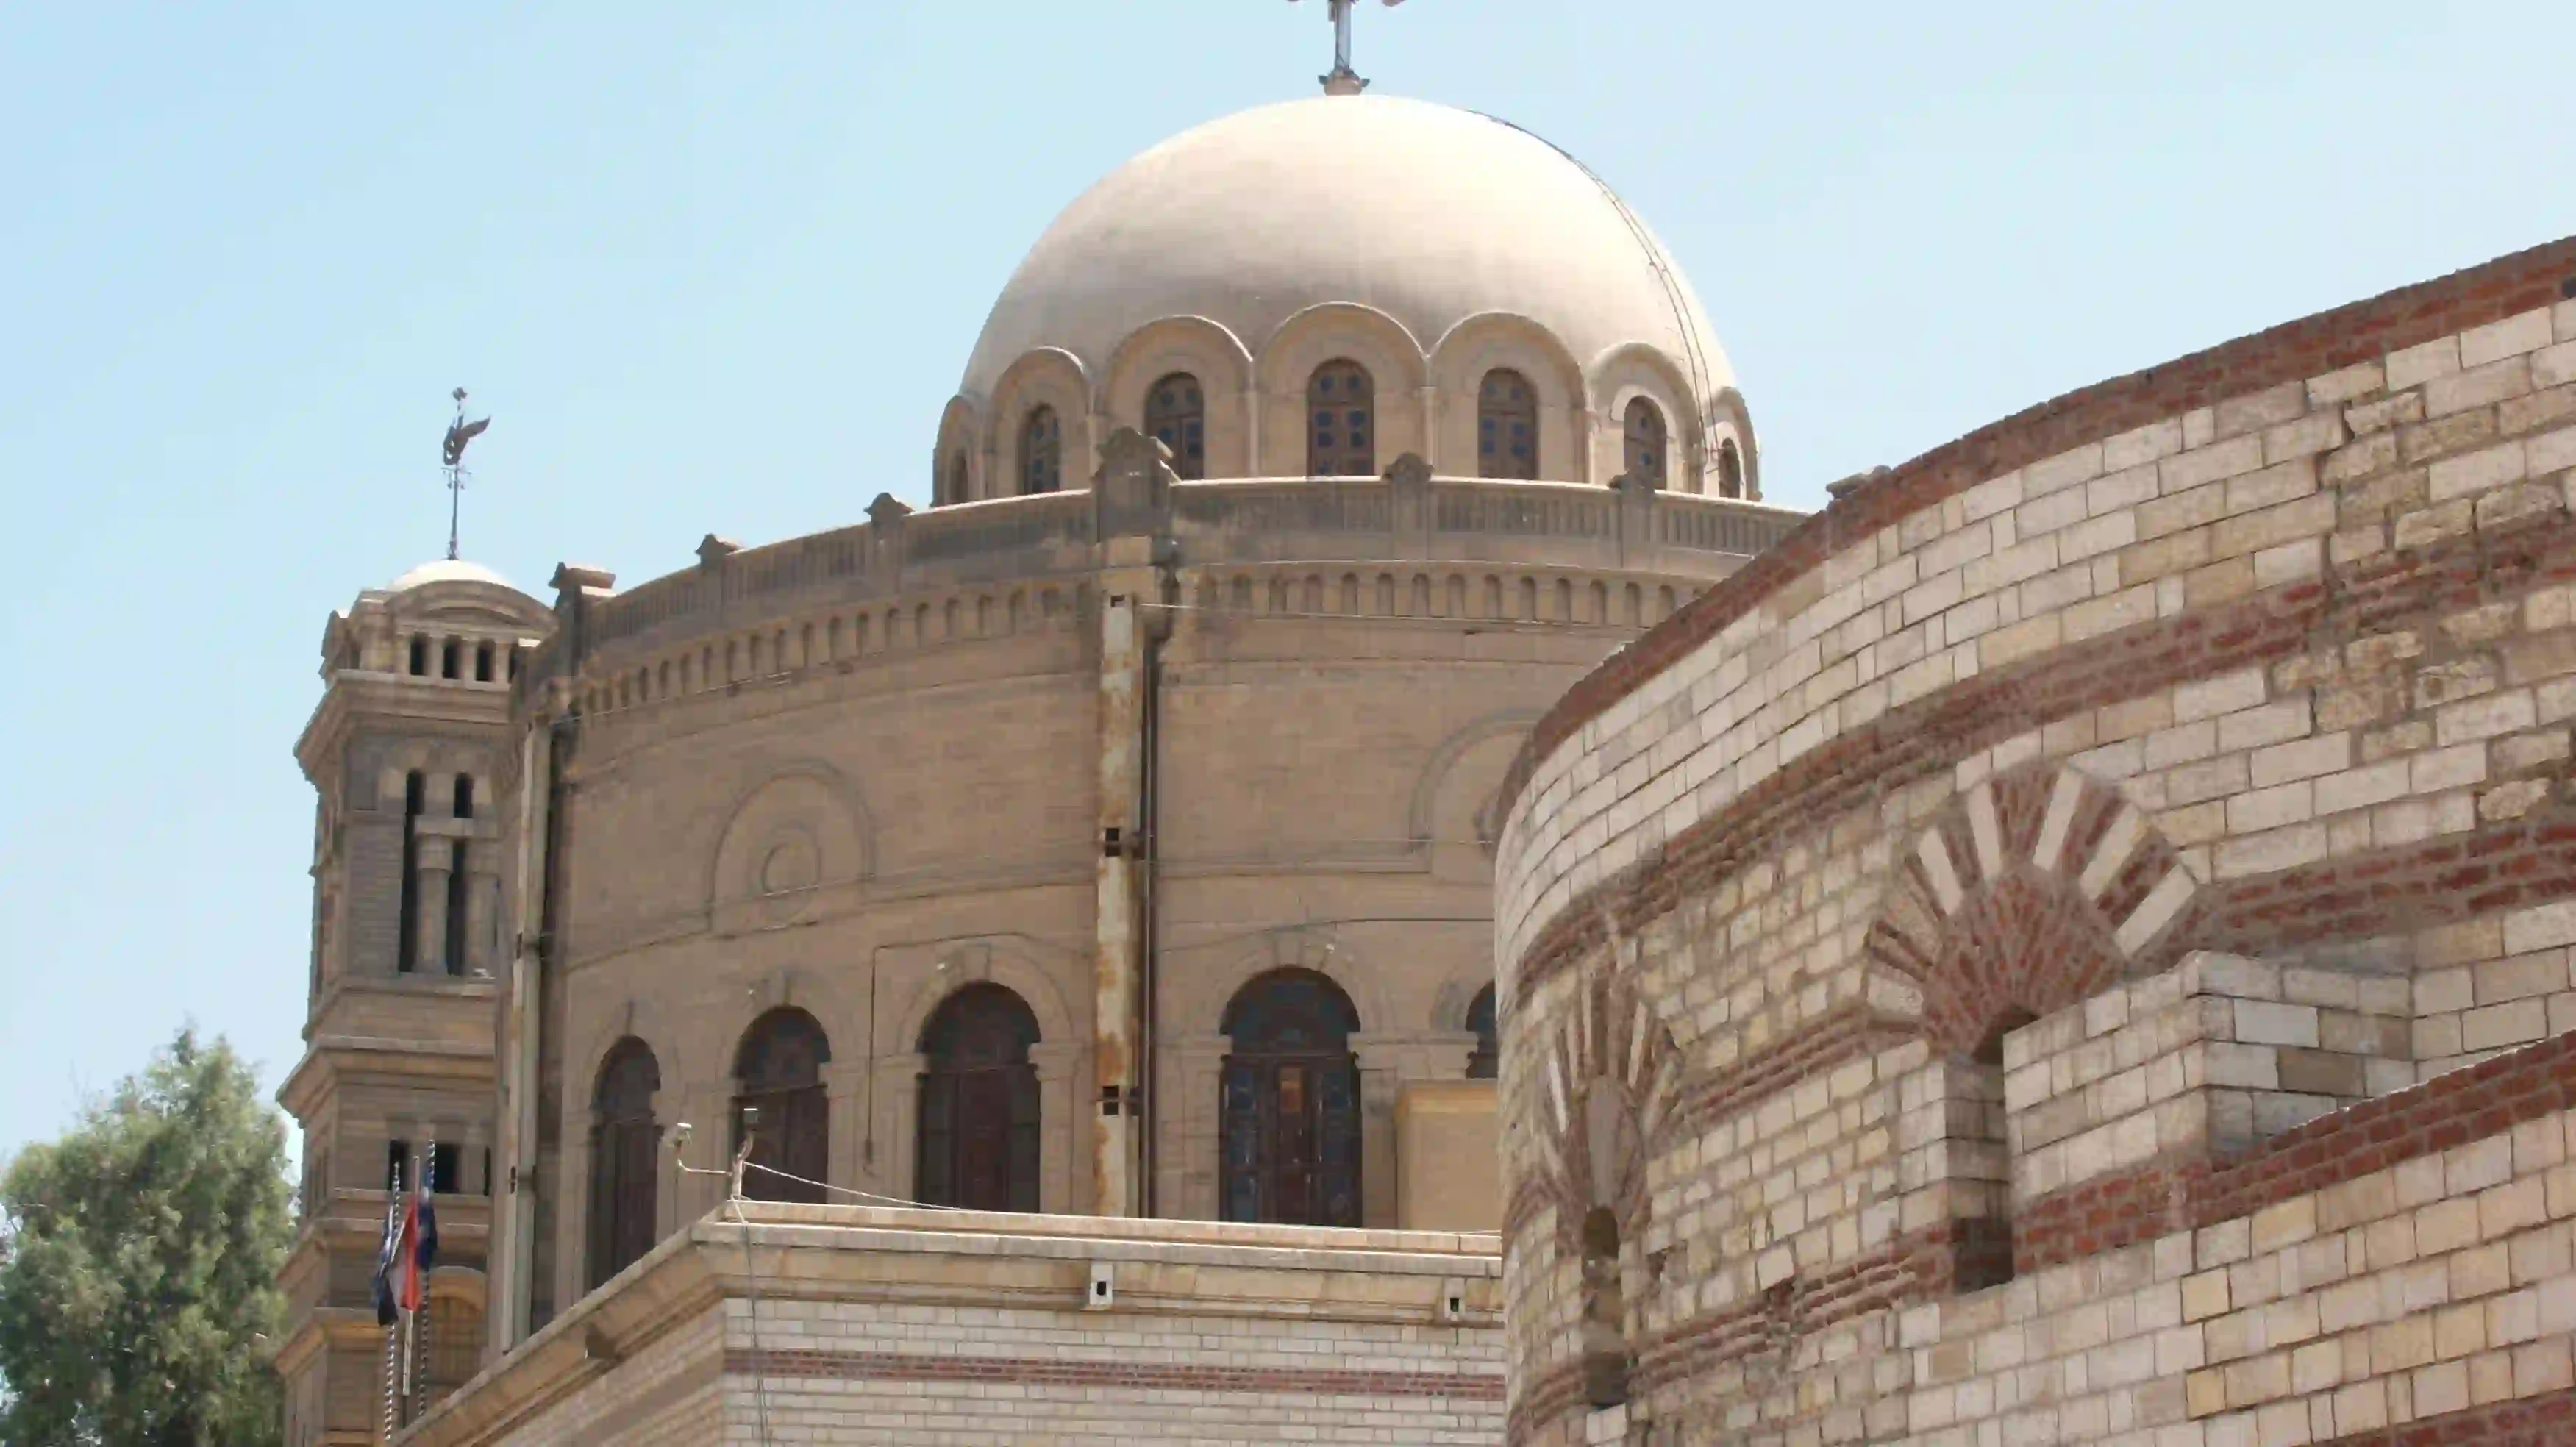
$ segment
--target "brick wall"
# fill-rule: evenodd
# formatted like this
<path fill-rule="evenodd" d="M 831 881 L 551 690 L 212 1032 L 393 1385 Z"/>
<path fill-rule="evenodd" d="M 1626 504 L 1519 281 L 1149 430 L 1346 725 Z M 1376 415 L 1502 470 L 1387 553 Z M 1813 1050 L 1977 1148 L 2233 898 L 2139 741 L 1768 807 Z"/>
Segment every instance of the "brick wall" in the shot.
<path fill-rule="evenodd" d="M 927 1447 L 997 1444 L 1496 1443 L 1502 1434 L 1503 1396 L 1496 1245 L 1492 1236 L 748 1203 L 755 1255 L 746 1259 L 743 1226 L 713 1217 L 672 1238 L 432 1411 L 407 1439 L 417 1447 L 614 1441 L 875 1443 Z"/>
<path fill-rule="evenodd" d="M 2163 1251 L 2272 1219 L 2293 1192 L 2341 1189 L 2322 1153 L 2385 1164 L 2397 1135 L 2451 1149 L 2510 1135 L 2555 1087 L 2518 1084 L 2576 1023 L 2576 802 L 2568 788 L 2576 667 L 2576 238 L 2060 399 L 1869 482 L 1585 680 L 1538 730 L 1513 771 L 1497 864 L 1514 1440 L 1962 1442 L 2008 1407 L 2007 1442 L 2246 1443 L 2274 1399 L 2209 1398 L 2149 1290 Z M 1634 1391 L 1618 1421 L 1587 1415 L 1572 1368 L 1581 1298 L 1567 1246 L 1593 1144 L 1544 1084 L 1564 1038 L 1612 996 L 1644 1001 L 1672 1065 L 1638 1093 L 1640 1193 L 1623 1225 L 1622 1285 Z M 2555 1391 L 2544 1371 L 2514 1390 L 2407 1400 L 2368 1360 L 2334 1392 L 2376 1381 L 2390 1415 L 2469 1433 L 2523 1428 L 2448 1414 Z M 2364 1409 L 2319 1408 L 2302 1389 L 2310 1441 L 2377 1430 Z"/>

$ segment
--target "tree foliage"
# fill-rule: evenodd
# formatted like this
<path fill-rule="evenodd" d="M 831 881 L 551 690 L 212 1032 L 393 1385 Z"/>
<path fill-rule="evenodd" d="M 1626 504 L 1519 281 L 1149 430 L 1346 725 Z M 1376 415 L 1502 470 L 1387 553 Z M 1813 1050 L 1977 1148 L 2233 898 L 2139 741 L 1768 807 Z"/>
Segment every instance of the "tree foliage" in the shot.
<path fill-rule="evenodd" d="M 0 1186 L 0 1371 L 8 1395 L 0 1410 L 0 1441 L 31 1447 L 268 1447 L 280 1440 L 281 1396 L 268 1358 L 282 1310 L 274 1279 L 292 1237 L 281 1120 L 259 1096 L 252 1073 L 223 1040 L 203 1045 L 189 1029 L 107 1097 L 86 1107 L 77 1125 L 59 1141 L 29 1147 L 10 1163 Z"/>

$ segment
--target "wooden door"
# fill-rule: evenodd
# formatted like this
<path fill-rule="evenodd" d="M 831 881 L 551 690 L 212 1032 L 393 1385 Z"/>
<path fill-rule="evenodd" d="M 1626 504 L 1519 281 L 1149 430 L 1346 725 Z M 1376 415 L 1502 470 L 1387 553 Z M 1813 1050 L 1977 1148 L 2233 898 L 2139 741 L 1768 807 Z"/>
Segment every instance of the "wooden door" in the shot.
<path fill-rule="evenodd" d="M 1039 1210 L 1039 1086 L 1027 1053 L 1038 1037 L 1035 1018 L 1018 996 L 1001 986 L 979 982 L 946 1001 L 923 1032 L 923 1051 L 928 1069 L 922 1075 L 915 1192 L 924 1203 L 997 1211 Z"/>
<path fill-rule="evenodd" d="M 1289 1056 L 1230 1057 L 1226 1063 L 1222 1107 L 1222 1214 L 1229 1220 L 1341 1226 L 1359 1226 L 1357 1072 L 1352 1056 L 1315 1053 Z"/>

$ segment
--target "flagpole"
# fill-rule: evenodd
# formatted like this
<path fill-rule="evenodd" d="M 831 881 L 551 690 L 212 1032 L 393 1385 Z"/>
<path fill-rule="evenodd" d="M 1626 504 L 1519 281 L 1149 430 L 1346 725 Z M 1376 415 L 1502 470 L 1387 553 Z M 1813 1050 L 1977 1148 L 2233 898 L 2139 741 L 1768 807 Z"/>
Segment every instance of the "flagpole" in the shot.
<path fill-rule="evenodd" d="M 397 1355 L 399 1336 L 399 1321 L 386 1326 L 386 1352 L 384 1368 L 384 1403 L 382 1441 L 390 1443 L 395 1432 L 397 1403 Z M 392 1192 L 395 1208 L 399 1211 L 403 1187 L 403 1162 L 398 1160 L 393 1165 Z"/>
<path fill-rule="evenodd" d="M 417 1320 L 428 1308 L 428 1285 L 425 1268 L 418 1259 L 420 1249 L 419 1234 L 422 1227 L 417 1216 L 409 1245 L 413 1260 L 409 1269 L 419 1276 L 419 1307 L 405 1314 L 406 1344 L 403 1373 L 407 1415 L 414 1420 L 418 1418 L 426 1388 L 426 1372 L 418 1361 L 428 1347 L 426 1326 Z M 435 1185 L 435 1126 L 426 1131 L 420 1170 L 417 1174 L 416 1194 L 423 1199 L 422 1210 Z"/>

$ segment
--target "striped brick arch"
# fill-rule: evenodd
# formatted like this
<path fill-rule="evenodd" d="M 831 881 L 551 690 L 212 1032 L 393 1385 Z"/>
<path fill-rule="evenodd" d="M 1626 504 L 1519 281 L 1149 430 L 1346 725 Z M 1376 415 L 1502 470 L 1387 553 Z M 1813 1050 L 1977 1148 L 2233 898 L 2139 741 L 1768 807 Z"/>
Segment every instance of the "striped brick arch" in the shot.
<path fill-rule="evenodd" d="M 1583 979 L 1571 1007 L 1539 1042 L 1545 1053 L 1538 1064 L 1548 1129 L 1545 1143 L 1553 1158 L 1559 1232 L 1571 1247 L 1585 1212 L 1596 1203 L 1612 1206 L 1626 1234 L 1643 1221 L 1646 1198 L 1645 1165 L 1673 1120 L 1682 1065 L 1670 1032 L 1650 1004 L 1625 982 L 1612 977 L 1606 964 Z M 1604 1079 L 1615 1087 L 1626 1125 L 1614 1140 L 1602 1140 L 1586 1101 L 1593 1082 Z M 1609 1190 L 1596 1190 L 1595 1158 L 1607 1152 L 1600 1175 Z"/>
<path fill-rule="evenodd" d="M 2120 978 L 2164 968 L 2188 934 L 2198 884 L 2146 818 L 2111 786 L 2070 768 L 2033 763 L 1969 788 L 1925 829 L 1899 863 L 1899 886 L 1867 939 L 1873 964 L 1911 980 L 1921 990 L 1923 1027 L 1937 1046 L 1959 1055 L 1977 1051 L 2001 1023 L 2064 1009 Z"/>

